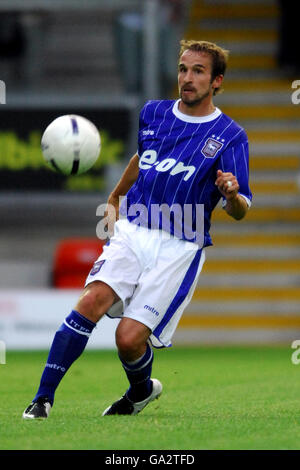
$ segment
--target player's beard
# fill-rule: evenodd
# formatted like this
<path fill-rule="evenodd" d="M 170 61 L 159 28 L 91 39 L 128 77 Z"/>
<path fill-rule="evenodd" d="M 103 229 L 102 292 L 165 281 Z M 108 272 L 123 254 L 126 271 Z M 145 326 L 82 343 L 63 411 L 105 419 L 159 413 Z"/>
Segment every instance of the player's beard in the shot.
<path fill-rule="evenodd" d="M 188 99 L 184 98 L 183 94 L 183 90 L 181 90 L 180 95 L 180 97 L 183 103 L 187 106 L 192 108 L 202 103 L 204 99 L 206 99 L 210 94 L 210 90 L 209 90 L 201 95 L 196 96 L 194 99 Z"/>

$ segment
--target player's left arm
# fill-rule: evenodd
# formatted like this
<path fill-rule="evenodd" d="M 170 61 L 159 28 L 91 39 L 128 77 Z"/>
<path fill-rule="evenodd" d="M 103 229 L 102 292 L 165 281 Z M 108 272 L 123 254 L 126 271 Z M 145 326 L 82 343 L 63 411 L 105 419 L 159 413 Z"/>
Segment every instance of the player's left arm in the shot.
<path fill-rule="evenodd" d="M 108 198 L 106 207 L 104 215 L 108 229 L 108 233 L 113 233 L 113 229 L 115 221 L 119 219 L 119 213 L 120 197 L 125 196 L 129 190 L 138 178 L 139 170 L 139 157 L 136 153 L 130 160 L 121 177 L 119 181 L 113 190 L 110 194 Z"/>
<path fill-rule="evenodd" d="M 239 194 L 239 189 L 240 187 L 237 179 L 235 175 L 230 172 L 222 172 L 222 170 L 217 170 L 217 178 L 215 183 L 222 195 L 226 200 L 225 209 L 228 215 L 232 216 L 234 219 L 239 220 L 243 218 L 246 214 L 249 208 L 248 204 L 246 200 L 243 196 Z"/>
<path fill-rule="evenodd" d="M 231 144 L 221 156 L 217 170 L 215 183 L 223 197 L 223 206 L 228 215 L 237 220 L 242 219 L 246 215 L 251 204 L 252 194 L 249 185 L 249 158 L 248 141 L 247 136 L 244 130 L 242 130 L 232 146 Z"/>

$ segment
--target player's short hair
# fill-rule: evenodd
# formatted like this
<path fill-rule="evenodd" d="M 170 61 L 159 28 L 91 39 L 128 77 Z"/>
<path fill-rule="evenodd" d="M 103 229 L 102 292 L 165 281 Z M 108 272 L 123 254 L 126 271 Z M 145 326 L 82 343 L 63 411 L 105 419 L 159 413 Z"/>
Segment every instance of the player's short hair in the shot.
<path fill-rule="evenodd" d="M 184 39 L 180 41 L 180 45 L 179 60 L 184 52 L 187 50 L 198 52 L 204 52 L 210 54 L 212 58 L 212 75 L 211 82 L 219 75 L 224 75 L 227 67 L 227 63 L 229 54 L 229 51 L 222 48 L 214 43 L 206 41 L 190 40 L 186 40 Z M 223 91 L 221 87 L 219 87 L 214 89 L 214 95 Z"/>

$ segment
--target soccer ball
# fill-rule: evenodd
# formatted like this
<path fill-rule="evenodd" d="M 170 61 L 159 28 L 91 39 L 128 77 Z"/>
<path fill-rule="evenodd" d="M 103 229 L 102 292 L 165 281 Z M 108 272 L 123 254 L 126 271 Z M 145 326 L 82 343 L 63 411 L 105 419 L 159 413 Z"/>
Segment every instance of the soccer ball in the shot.
<path fill-rule="evenodd" d="M 81 174 L 89 170 L 95 163 L 99 156 L 101 148 L 101 140 L 100 135 L 95 125 L 90 121 L 82 116 L 74 115 L 63 115 L 51 122 L 42 135 L 41 146 L 43 155 L 47 163 L 55 170 L 66 175 Z"/>

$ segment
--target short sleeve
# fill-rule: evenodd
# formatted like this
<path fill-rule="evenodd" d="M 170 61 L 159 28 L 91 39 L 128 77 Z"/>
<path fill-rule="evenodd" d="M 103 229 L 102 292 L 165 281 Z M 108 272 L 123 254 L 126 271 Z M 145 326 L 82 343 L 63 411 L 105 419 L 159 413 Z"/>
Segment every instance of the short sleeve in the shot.
<path fill-rule="evenodd" d="M 220 157 L 219 164 L 217 168 L 225 172 L 230 172 L 236 177 L 239 184 L 239 194 L 244 197 L 249 207 L 251 206 L 252 194 L 249 185 L 249 148 L 247 136 L 243 130 L 242 137 L 236 141 L 225 150 Z M 223 208 L 226 204 L 226 200 L 223 196 Z"/>

